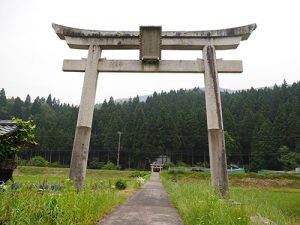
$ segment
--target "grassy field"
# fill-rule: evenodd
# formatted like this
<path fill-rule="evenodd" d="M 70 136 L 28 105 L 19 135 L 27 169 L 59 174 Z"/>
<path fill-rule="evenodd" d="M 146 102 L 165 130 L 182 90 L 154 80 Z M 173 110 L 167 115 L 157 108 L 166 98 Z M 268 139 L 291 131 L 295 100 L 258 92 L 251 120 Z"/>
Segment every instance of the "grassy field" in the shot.
<path fill-rule="evenodd" d="M 84 191 L 77 194 L 73 186 L 67 178 L 69 169 L 63 168 L 53 168 L 19 167 L 14 174 L 15 184 L 9 184 L 6 190 L 0 190 L 0 225 L 9 224 L 41 224 L 45 225 L 60 224 L 94 224 L 114 207 L 122 203 L 140 186 L 135 178 L 131 178 L 132 172 L 128 171 L 98 170 L 88 170 Z M 211 192 L 208 173 L 170 173 L 163 171 L 161 175 L 162 182 L 172 201 L 179 211 L 185 223 L 189 225 L 212 224 L 250 224 L 250 216 L 260 216 L 268 218 L 280 225 L 295 225 L 300 224 L 300 177 L 285 175 L 260 175 L 256 174 L 236 175 L 230 175 L 230 193 L 228 199 L 220 200 Z M 115 189 L 114 184 L 119 178 L 127 181 L 128 187 L 122 191 Z M 42 186 L 46 178 L 48 182 L 48 188 L 44 190 Z"/>
<path fill-rule="evenodd" d="M 259 216 L 267 218 L 279 225 L 295 225 L 300 224 L 300 176 L 276 175 L 259 175 L 255 174 L 239 175 L 229 175 L 230 185 L 230 192 L 228 198 L 220 201 L 211 191 L 208 174 L 198 173 L 176 174 L 170 174 L 167 172 L 162 172 L 161 177 L 163 184 L 173 203 L 181 215 L 185 223 L 189 225 L 230 224 L 250 224 L 250 216 Z"/>
<path fill-rule="evenodd" d="M 71 224 L 94 224 L 114 207 L 122 203 L 141 185 L 135 178 L 131 178 L 132 172 L 128 171 L 96 170 L 88 170 L 84 191 L 77 193 L 68 178 L 69 169 L 63 168 L 18 167 L 14 174 L 14 184 L 9 184 L 6 190 L 0 189 L 0 225 L 9 224 L 32 224 L 36 225 L 41 224 L 45 225 L 60 224 L 66 225 Z M 114 185 L 118 178 L 127 181 L 127 188 L 124 190 L 117 190 Z M 47 189 L 42 185 L 47 178 Z"/>

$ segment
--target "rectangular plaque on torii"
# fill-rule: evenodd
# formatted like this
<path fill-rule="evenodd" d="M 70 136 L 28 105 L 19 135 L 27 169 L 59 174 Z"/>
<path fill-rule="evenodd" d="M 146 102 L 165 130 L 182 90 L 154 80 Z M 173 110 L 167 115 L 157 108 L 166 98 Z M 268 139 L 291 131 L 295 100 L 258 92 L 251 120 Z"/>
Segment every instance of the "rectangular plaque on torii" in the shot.
<path fill-rule="evenodd" d="M 228 60 L 216 59 L 216 50 L 236 49 L 241 41 L 247 40 L 252 32 L 256 29 L 256 24 L 227 29 L 202 31 L 162 31 L 160 26 L 141 26 L 139 31 L 110 31 L 88 30 L 74 28 L 53 24 L 52 25 L 59 38 L 66 41 L 70 48 L 79 49 L 88 49 L 88 58 L 79 60 L 64 60 L 63 70 L 67 72 L 85 72 L 81 99 L 73 147 L 70 170 L 70 178 L 75 182 L 77 190 L 82 189 L 84 182 L 86 171 L 95 99 L 98 75 L 98 72 L 129 72 L 152 73 L 204 73 L 207 121 L 211 175 L 211 182 L 214 192 L 223 198 L 227 194 L 228 188 L 227 166 L 221 103 L 219 86 L 218 73 L 241 73 L 243 70 L 241 60 Z M 107 49 L 135 49 L 140 50 L 140 55 L 139 60 L 108 60 L 101 58 L 101 51 Z M 202 59 L 188 60 L 165 60 L 161 59 L 161 50 L 202 50 Z"/>
<path fill-rule="evenodd" d="M 139 33 L 140 41 L 140 61 L 141 59 L 143 63 L 151 63 L 155 64 L 159 63 L 159 60 L 161 60 L 161 26 L 141 26 L 140 29 L 140 35 Z"/>

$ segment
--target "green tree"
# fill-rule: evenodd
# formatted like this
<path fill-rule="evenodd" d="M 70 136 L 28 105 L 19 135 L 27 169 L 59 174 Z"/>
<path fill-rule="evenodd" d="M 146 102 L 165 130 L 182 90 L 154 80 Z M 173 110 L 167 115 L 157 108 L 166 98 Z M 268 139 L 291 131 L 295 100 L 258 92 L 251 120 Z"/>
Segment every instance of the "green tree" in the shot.
<path fill-rule="evenodd" d="M 189 110 L 181 113 L 180 124 L 180 133 L 181 147 L 182 153 L 185 153 L 187 157 L 186 160 L 180 160 L 193 165 L 195 162 L 194 152 L 195 150 L 195 144 L 197 140 L 196 132 L 194 132 L 198 129 L 199 129 L 196 125 L 196 118 L 195 114 Z"/>
<path fill-rule="evenodd" d="M 51 94 L 49 94 L 47 98 L 46 102 L 51 108 L 53 103 Z"/>
<path fill-rule="evenodd" d="M 42 100 L 38 97 L 37 96 L 32 105 L 31 111 L 33 115 L 40 114 L 41 112 L 41 104 L 42 106 L 41 101 Z"/>
<path fill-rule="evenodd" d="M 177 128 L 169 112 L 165 109 L 163 109 L 160 114 L 158 123 L 159 127 L 159 131 L 162 147 L 165 151 L 161 153 L 165 155 L 171 156 L 173 151 L 175 151 L 176 152 L 179 148 L 179 144 L 180 144 L 177 131 Z"/>
<path fill-rule="evenodd" d="M 254 131 L 253 138 L 253 140 L 251 148 L 251 167 L 250 169 L 254 171 L 261 169 L 278 169 L 279 165 L 278 158 L 278 153 L 275 146 L 274 142 L 273 135 L 272 125 L 270 121 L 266 120 L 264 120 L 261 124 L 257 124 L 257 126 Z"/>
<path fill-rule="evenodd" d="M 289 133 L 289 127 L 287 121 L 288 117 L 287 117 L 288 115 L 286 111 L 286 108 L 284 104 L 283 104 L 279 106 L 277 111 L 274 123 L 274 131 L 276 139 L 276 145 L 279 146 L 286 145 L 288 144 L 287 135 L 285 135 Z"/>
<path fill-rule="evenodd" d="M 300 153 L 295 152 L 291 152 L 287 146 L 281 146 L 279 149 L 280 156 L 279 161 L 283 170 L 294 170 L 295 168 L 300 166 Z"/>
<path fill-rule="evenodd" d="M 27 94 L 24 104 L 23 117 L 23 119 L 28 120 L 31 114 L 31 103 L 32 105 L 31 100 L 31 98 L 29 94 Z"/>
<path fill-rule="evenodd" d="M 2 88 L 0 92 L 0 107 L 5 107 L 6 106 L 7 100 L 4 88 Z"/>
<path fill-rule="evenodd" d="M 26 148 L 30 146 L 33 146 L 37 144 L 34 140 L 35 136 L 33 132 L 34 132 L 35 126 L 31 120 L 29 121 L 24 121 L 20 119 L 14 118 L 13 117 L 13 122 L 15 122 L 18 128 L 18 130 L 16 134 L 8 137 L 2 137 L 0 144 L 0 165 L 3 164 L 6 159 L 13 157 L 21 150 Z"/>
<path fill-rule="evenodd" d="M 115 163 L 118 140 L 117 131 L 124 131 L 121 142 L 121 155 L 120 162 L 126 167 L 145 168 L 146 164 L 161 154 L 167 154 L 171 157 L 173 162 L 182 161 L 190 164 L 208 159 L 208 148 L 205 103 L 205 94 L 200 88 L 194 89 L 155 93 L 144 102 L 140 101 L 138 96 L 123 103 L 115 103 L 113 98 L 103 102 L 95 109 L 90 149 L 91 155 L 95 149 L 103 153 L 96 155 L 101 162 L 109 159 Z M 243 90 L 232 93 L 221 93 L 224 124 L 225 129 L 236 142 L 237 148 L 232 154 L 229 143 L 227 147 L 229 157 L 228 161 L 240 162 L 248 165 L 251 159 L 255 167 L 262 167 L 272 169 L 282 169 L 282 162 L 278 162 L 281 156 L 278 149 L 283 145 L 287 146 L 290 152 L 300 152 L 300 119 L 299 115 L 300 109 L 300 82 L 296 82 L 289 86 L 285 81 L 282 85 L 269 88 Z M 13 115 L 20 115 L 25 119 L 33 119 L 37 125 L 35 133 L 40 144 L 37 148 L 47 151 L 54 151 L 59 155 L 68 155 L 68 160 L 72 147 L 78 111 L 77 105 L 61 104 L 59 100 L 49 96 L 45 99 L 37 97 L 32 104 L 29 94 L 24 103 L 14 98 L 6 98 L 4 88 L 0 93 L 0 119 L 9 119 Z M 240 161 L 236 156 L 241 151 L 243 157 Z M 63 157 L 58 157 L 54 154 L 52 160 L 57 161 Z M 52 108 L 50 103 L 52 98 Z M 264 127 L 264 123 L 269 125 Z M 46 156 L 50 154 L 42 154 Z"/>
<path fill-rule="evenodd" d="M 22 110 L 23 104 L 22 100 L 18 97 L 14 100 L 14 102 L 12 110 L 12 115 L 15 117 L 19 118 L 23 118 L 23 115 Z"/>
<path fill-rule="evenodd" d="M 27 94 L 25 101 L 25 106 L 28 106 L 28 108 L 31 104 L 31 98 L 29 94 Z"/>
<path fill-rule="evenodd" d="M 239 150 L 237 141 L 226 131 L 224 131 L 225 142 L 226 150 L 227 161 L 228 163 L 233 162 L 231 163 L 236 163 L 240 162 L 241 157 Z"/>
<path fill-rule="evenodd" d="M 7 108 L 7 100 L 5 92 L 6 91 L 2 88 L 0 92 L 0 118 L 2 119 L 6 119 L 8 117 Z"/>

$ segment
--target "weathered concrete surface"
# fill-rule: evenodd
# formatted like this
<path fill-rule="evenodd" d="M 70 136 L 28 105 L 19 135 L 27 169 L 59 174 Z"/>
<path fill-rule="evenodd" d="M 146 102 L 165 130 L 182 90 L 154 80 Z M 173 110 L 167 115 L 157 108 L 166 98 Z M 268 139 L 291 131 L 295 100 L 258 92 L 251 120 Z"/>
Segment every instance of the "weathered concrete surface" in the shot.
<path fill-rule="evenodd" d="M 219 86 L 217 66 L 216 55 L 214 46 L 206 46 L 203 50 L 203 56 L 205 71 L 204 75 L 205 87 L 206 108 L 207 120 L 208 133 L 209 149 L 210 158 L 211 178 L 211 182 L 213 189 L 219 196 L 223 197 L 227 194 L 228 188 L 227 165 L 224 134 L 221 101 Z"/>
<path fill-rule="evenodd" d="M 208 44 L 213 45 L 219 50 L 228 49 L 234 49 L 239 45 L 240 41 L 247 40 L 250 35 L 256 28 L 256 24 L 251 24 L 249 25 L 226 29 L 199 31 L 167 31 L 161 32 L 161 49 L 168 50 L 199 50 Z M 68 27 L 56 24 L 52 24 L 52 26 L 59 38 L 66 41 L 71 48 L 80 49 L 88 49 L 90 45 L 99 45 L 103 49 L 139 49 L 140 45 L 139 41 L 140 32 L 136 31 L 108 31 L 90 30 Z"/>
<path fill-rule="evenodd" d="M 194 60 L 164 60 L 160 61 L 157 65 L 148 64 L 144 64 L 141 60 L 112 60 L 100 59 L 98 63 L 98 72 L 118 72 L 122 73 L 126 72 L 135 73 L 135 72 L 142 73 L 204 73 L 204 60 L 200 59 Z M 217 71 L 220 73 L 241 73 L 243 70 L 242 61 L 238 60 L 228 60 L 216 59 L 217 66 Z M 68 72 L 85 72 L 86 68 L 87 61 L 86 59 L 76 60 L 68 60 L 64 60 L 63 67 L 63 71 Z"/>
<path fill-rule="evenodd" d="M 247 40 L 250 34 L 256 29 L 257 25 L 255 24 L 250 24 L 248 25 L 225 29 L 212 30 L 200 31 L 165 31 L 161 33 L 163 38 L 167 37 L 174 38 L 184 38 L 203 37 L 207 38 L 220 37 L 227 37 L 242 36 L 243 40 Z M 64 40 L 66 36 L 75 37 L 79 37 L 90 38 L 88 37 L 97 38 L 115 38 L 120 37 L 124 38 L 133 37 L 139 37 L 140 32 L 136 31 L 109 31 L 91 30 L 74 28 L 60 25 L 52 23 L 53 28 L 60 39 Z"/>
<path fill-rule="evenodd" d="M 138 191 L 126 202 L 122 205 L 113 210 L 108 216 L 98 223 L 98 225 L 164 225 L 184 225 L 176 209 L 172 206 L 162 185 L 159 179 L 159 173 L 154 172 L 151 176 L 150 180 L 143 188 Z"/>
<path fill-rule="evenodd" d="M 209 129 L 208 131 L 208 135 L 209 151 L 210 157 L 211 179 L 211 184 L 215 193 L 223 197 L 227 195 L 228 189 L 227 165 L 225 146 L 224 135 L 224 131 L 221 129 Z"/>
<path fill-rule="evenodd" d="M 98 46 L 90 46 L 89 48 L 84 80 L 83 85 L 80 105 L 79 110 L 75 135 L 73 146 L 70 168 L 69 178 L 75 182 L 78 191 L 83 188 L 86 171 L 88 156 L 90 140 L 92 123 L 94 108 L 96 92 L 98 76 L 98 62 L 101 55 L 101 48 Z"/>

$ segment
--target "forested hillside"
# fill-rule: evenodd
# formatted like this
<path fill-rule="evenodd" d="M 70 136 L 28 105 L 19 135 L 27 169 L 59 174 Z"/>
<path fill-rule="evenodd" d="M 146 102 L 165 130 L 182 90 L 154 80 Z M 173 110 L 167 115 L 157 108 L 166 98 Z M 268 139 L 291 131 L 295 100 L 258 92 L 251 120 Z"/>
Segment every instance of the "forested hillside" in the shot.
<path fill-rule="evenodd" d="M 208 147 L 204 92 L 199 89 L 155 93 L 144 102 L 140 102 L 138 96 L 124 103 L 115 103 L 112 98 L 104 102 L 99 109 L 95 109 L 94 116 L 90 149 L 90 159 L 116 162 L 118 139 L 117 131 L 122 131 L 120 163 L 123 168 L 143 168 L 151 161 L 160 155 L 169 155 L 173 162 L 182 161 L 190 165 L 209 161 L 208 154 Z M 300 163 L 300 81 L 289 86 L 285 82 L 280 86 L 275 86 L 271 88 L 245 90 L 233 93 L 221 93 L 228 162 L 237 163 L 244 165 L 254 171 L 262 168 L 269 169 L 291 169 Z M 38 97 L 32 101 L 29 94 L 24 102 L 19 98 L 6 98 L 4 88 L 0 93 L 0 119 L 10 119 L 14 116 L 27 120 L 32 119 L 37 125 L 36 133 L 38 146 L 22 154 L 26 158 L 38 154 L 44 156 L 49 160 L 69 164 L 78 111 L 78 107 L 67 104 L 60 104 L 58 100 L 49 95 L 47 99 Z"/>

